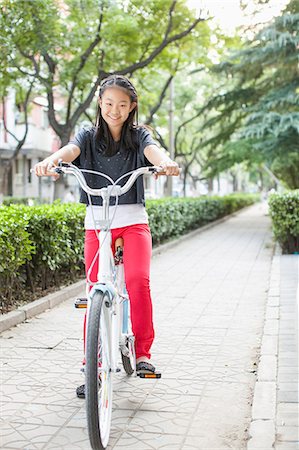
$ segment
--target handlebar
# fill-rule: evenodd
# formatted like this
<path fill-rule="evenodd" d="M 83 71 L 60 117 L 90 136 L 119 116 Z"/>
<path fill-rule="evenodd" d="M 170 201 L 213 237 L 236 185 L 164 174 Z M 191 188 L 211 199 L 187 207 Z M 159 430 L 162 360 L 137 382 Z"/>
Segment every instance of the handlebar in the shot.
<path fill-rule="evenodd" d="M 140 175 L 149 174 L 157 174 L 161 175 L 165 174 L 164 170 L 160 167 L 156 166 L 142 167 L 135 170 L 124 185 L 125 186 L 121 186 L 117 184 L 111 184 L 106 187 L 98 189 L 94 189 L 87 185 L 86 181 L 82 172 L 79 168 L 69 163 L 65 163 L 60 161 L 57 167 L 52 170 L 59 174 L 73 174 L 76 178 L 79 183 L 81 188 L 87 193 L 93 196 L 99 196 L 103 197 L 118 196 L 122 195 L 129 191 L 132 186 L 136 180 Z M 99 175 L 106 176 L 100 172 L 97 172 Z"/>

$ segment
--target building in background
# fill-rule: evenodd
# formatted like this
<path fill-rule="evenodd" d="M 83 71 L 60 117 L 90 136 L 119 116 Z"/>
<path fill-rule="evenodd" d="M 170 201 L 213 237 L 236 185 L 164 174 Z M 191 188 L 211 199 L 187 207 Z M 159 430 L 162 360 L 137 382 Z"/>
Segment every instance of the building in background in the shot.
<path fill-rule="evenodd" d="M 8 182 L 5 191 L 0 193 L 5 196 L 39 198 L 45 201 L 51 201 L 53 194 L 53 181 L 46 178 L 39 178 L 30 172 L 33 166 L 59 148 L 59 139 L 49 125 L 47 111 L 47 102 L 45 98 L 41 97 L 35 97 L 30 104 L 28 119 L 28 131 L 26 140 L 17 157 L 14 161 L 8 175 Z M 3 116 L 5 117 L 6 128 L 20 140 L 24 134 L 25 128 L 24 113 L 18 110 L 15 101 L 15 94 L 12 89 L 6 98 L 4 103 L 1 107 L 0 136 L 0 162 L 3 168 L 6 161 L 11 158 L 18 142 L 4 129 Z"/>

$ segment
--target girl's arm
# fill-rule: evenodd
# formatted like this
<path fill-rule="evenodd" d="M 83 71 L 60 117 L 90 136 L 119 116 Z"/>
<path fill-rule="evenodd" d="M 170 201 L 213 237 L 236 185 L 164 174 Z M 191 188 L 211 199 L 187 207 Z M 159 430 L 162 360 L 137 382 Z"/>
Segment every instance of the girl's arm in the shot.
<path fill-rule="evenodd" d="M 73 161 L 79 156 L 81 151 L 79 147 L 73 144 L 68 144 L 57 151 L 51 155 L 35 165 L 34 168 L 36 175 L 41 176 L 52 176 L 57 179 L 60 176 L 50 170 L 57 165 L 59 160 L 66 162 L 70 162 L 69 163 Z"/>
<path fill-rule="evenodd" d="M 167 175 L 170 176 L 178 176 L 180 172 L 178 164 L 166 155 L 158 146 L 154 145 L 150 145 L 144 148 L 144 154 L 148 160 L 148 161 L 154 165 L 162 167 Z"/>

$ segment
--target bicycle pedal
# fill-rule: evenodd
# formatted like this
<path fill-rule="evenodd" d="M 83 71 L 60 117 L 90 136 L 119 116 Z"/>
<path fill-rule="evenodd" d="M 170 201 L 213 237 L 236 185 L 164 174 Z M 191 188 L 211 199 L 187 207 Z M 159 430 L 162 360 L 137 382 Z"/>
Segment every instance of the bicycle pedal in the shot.
<path fill-rule="evenodd" d="M 74 303 L 75 308 L 87 308 L 87 298 L 77 298 Z"/>
<path fill-rule="evenodd" d="M 154 373 L 137 373 L 137 377 L 138 376 L 143 379 L 157 379 L 161 378 L 162 375 L 161 372 L 156 372 Z"/>

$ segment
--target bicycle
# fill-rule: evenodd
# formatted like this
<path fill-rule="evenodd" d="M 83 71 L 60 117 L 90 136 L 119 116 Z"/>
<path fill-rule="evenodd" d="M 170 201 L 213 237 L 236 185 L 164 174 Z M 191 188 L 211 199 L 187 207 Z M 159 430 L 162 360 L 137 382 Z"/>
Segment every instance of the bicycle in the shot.
<path fill-rule="evenodd" d="M 124 273 L 122 261 L 122 242 L 116 242 L 116 255 L 113 255 L 111 248 L 111 236 L 109 214 L 110 197 L 116 197 L 116 204 L 119 196 L 127 192 L 140 175 L 163 172 L 160 167 L 143 167 L 124 175 L 114 182 L 103 173 L 91 171 L 109 179 L 111 184 L 104 188 L 94 189 L 88 186 L 82 171 L 72 164 L 60 162 L 54 170 L 59 174 L 74 174 L 82 189 L 88 194 L 91 203 L 90 195 L 103 197 L 103 218 L 97 222 L 99 245 L 99 264 L 97 281 L 90 290 L 87 282 L 87 318 L 85 378 L 85 389 L 87 424 L 90 443 L 92 448 L 96 450 L 102 450 L 107 447 L 110 433 L 112 410 L 113 382 L 113 374 L 120 371 L 118 363 L 118 353 L 120 349 L 122 362 L 125 372 L 130 376 L 137 376 L 134 340 L 129 318 L 129 299 L 125 288 Z M 156 372 L 152 374 L 137 374 L 143 378 L 160 378 L 161 374 Z M 131 175 L 123 187 L 117 184 L 120 180 L 129 175 Z M 76 307 L 81 307 L 85 304 L 79 301 Z"/>

